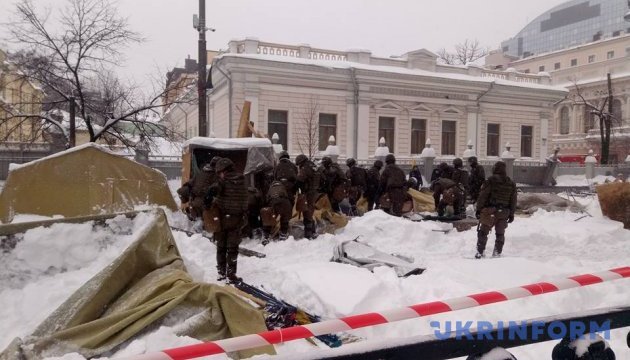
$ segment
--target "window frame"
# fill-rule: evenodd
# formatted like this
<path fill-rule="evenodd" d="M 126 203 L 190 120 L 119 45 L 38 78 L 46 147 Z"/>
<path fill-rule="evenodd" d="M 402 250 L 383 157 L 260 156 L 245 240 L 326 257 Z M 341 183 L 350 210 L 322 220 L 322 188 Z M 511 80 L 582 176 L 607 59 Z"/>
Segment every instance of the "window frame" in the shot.
<path fill-rule="evenodd" d="M 410 154 L 414 155 L 421 154 L 426 145 L 427 135 L 427 127 L 428 119 L 416 117 L 412 117 L 410 123 Z M 423 138 L 421 139 L 420 144 L 414 144 L 416 132 L 423 133 Z M 423 129 L 414 129 L 414 121 L 420 121 L 423 125 Z M 416 145 L 416 149 L 414 149 L 414 145 Z"/>
<path fill-rule="evenodd" d="M 382 137 L 384 137 L 386 142 L 386 146 L 389 148 L 390 152 L 395 153 L 396 137 L 396 117 L 387 115 L 379 115 L 377 119 L 377 145 Z M 380 134 L 382 130 L 381 127 L 381 120 L 384 119 L 391 120 L 394 128 L 387 128 L 383 130 L 387 133 L 391 131 L 391 140 L 389 135 Z"/>
<path fill-rule="evenodd" d="M 271 131 L 271 124 L 282 124 L 280 123 L 276 123 L 271 121 L 271 112 L 281 112 L 286 114 L 286 123 L 284 124 L 286 127 L 286 136 L 283 136 L 283 134 L 278 134 L 280 138 L 279 144 L 283 145 L 283 150 L 289 151 L 288 147 L 290 143 L 289 140 L 290 133 L 289 124 L 289 117 L 290 115 L 289 110 L 284 109 L 272 108 L 268 108 L 267 111 L 267 129 L 268 135 L 270 139 L 276 131 Z"/>
<path fill-rule="evenodd" d="M 498 123 L 486 123 L 486 157 L 497 157 L 500 155 L 501 133 L 501 125 Z M 490 133 L 490 126 L 496 126 L 496 132 Z M 496 149 L 491 149 L 491 145 L 495 145 L 496 142 Z M 492 139 L 490 138 L 492 133 Z M 496 136 L 496 139 L 493 138 Z"/>
<path fill-rule="evenodd" d="M 328 140 L 332 134 L 337 141 L 338 137 L 337 135 L 338 125 L 338 114 L 325 112 L 319 112 L 318 115 L 318 127 L 317 131 L 318 137 L 318 151 L 325 151 L 328 145 Z M 322 115 L 329 116 L 334 116 L 334 126 L 328 125 L 322 125 Z M 322 126 L 327 127 L 325 128 L 330 128 L 334 127 L 334 133 L 331 134 L 328 131 L 324 137 L 322 137 Z"/>
<path fill-rule="evenodd" d="M 521 125 L 520 130 L 521 128 L 520 145 L 520 156 L 523 157 L 528 158 L 532 158 L 534 153 L 534 132 L 535 130 L 533 125 Z M 524 128 L 530 128 L 532 132 L 528 135 L 529 137 L 529 145 L 528 152 L 529 150 L 529 155 L 525 154 L 524 149 L 525 151 L 524 141 L 526 138 L 524 134 Z"/>
<path fill-rule="evenodd" d="M 457 127 L 458 121 L 453 119 L 442 119 L 441 122 L 441 155 L 446 156 L 455 156 L 457 152 Z M 453 123 L 454 125 L 453 131 L 447 132 L 450 134 L 452 133 L 453 140 L 450 143 L 445 135 L 445 123 Z M 452 144 L 453 151 L 447 148 Z"/>

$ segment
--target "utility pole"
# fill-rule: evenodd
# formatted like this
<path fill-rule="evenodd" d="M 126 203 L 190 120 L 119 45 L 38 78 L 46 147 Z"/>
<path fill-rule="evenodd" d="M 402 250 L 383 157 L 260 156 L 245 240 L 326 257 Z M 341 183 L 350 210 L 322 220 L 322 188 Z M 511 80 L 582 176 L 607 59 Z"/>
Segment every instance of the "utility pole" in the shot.
<path fill-rule="evenodd" d="M 198 126 L 199 130 L 199 136 L 206 137 L 208 136 L 207 128 L 206 99 L 206 77 L 207 55 L 205 32 L 206 34 L 205 0 L 199 0 L 199 19 L 197 29 L 199 34 L 198 47 L 198 106 L 199 122 Z"/>
<path fill-rule="evenodd" d="M 76 104 L 74 96 L 69 96 L 69 129 L 68 144 L 68 148 L 72 148 L 76 146 L 76 120 L 75 122 L 76 114 Z"/>

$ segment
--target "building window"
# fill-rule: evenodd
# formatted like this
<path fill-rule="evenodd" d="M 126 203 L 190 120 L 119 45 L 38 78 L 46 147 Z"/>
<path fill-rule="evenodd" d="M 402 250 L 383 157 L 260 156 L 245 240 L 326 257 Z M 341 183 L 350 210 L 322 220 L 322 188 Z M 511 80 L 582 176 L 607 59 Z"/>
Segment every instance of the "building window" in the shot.
<path fill-rule="evenodd" d="M 521 157 L 532 157 L 532 152 L 533 126 L 521 126 Z"/>
<path fill-rule="evenodd" d="M 554 64 L 554 70 L 558 70 L 562 67 L 561 66 L 560 62 L 558 62 Z"/>
<path fill-rule="evenodd" d="M 381 138 L 385 138 L 386 144 L 389 148 L 392 153 L 396 152 L 395 151 L 395 117 L 379 117 L 379 121 L 378 140 Z"/>
<path fill-rule="evenodd" d="M 571 62 L 571 66 L 577 66 L 578 62 L 577 63 L 577 59 L 572 59 Z"/>
<path fill-rule="evenodd" d="M 456 127 L 457 121 L 442 121 L 442 136 L 441 151 L 441 155 L 456 155 Z"/>
<path fill-rule="evenodd" d="M 608 51 L 607 54 L 607 59 L 613 59 L 614 57 L 614 51 Z"/>
<path fill-rule="evenodd" d="M 487 156 L 499 156 L 500 130 L 500 124 L 487 124 Z"/>
<path fill-rule="evenodd" d="M 569 110 L 566 106 L 561 109 L 560 118 L 560 134 L 568 134 L 569 132 L 570 119 L 569 118 Z"/>
<path fill-rule="evenodd" d="M 539 72 L 544 72 L 545 70 L 545 66 L 539 66 Z"/>
<path fill-rule="evenodd" d="M 268 133 L 271 138 L 275 132 L 279 137 L 279 142 L 283 147 L 284 150 L 288 150 L 288 143 L 287 139 L 288 135 L 288 112 L 280 110 L 268 110 Z"/>
<path fill-rule="evenodd" d="M 530 73 L 530 69 L 526 69 L 523 71 L 525 74 L 529 74 Z"/>
<path fill-rule="evenodd" d="M 584 131 L 586 134 L 590 130 L 595 128 L 595 114 L 592 113 L 590 108 L 589 107 L 585 107 L 584 116 Z"/>
<path fill-rule="evenodd" d="M 329 114 L 319 113 L 319 150 L 322 151 L 326 150 L 330 136 L 337 137 L 336 131 L 337 127 L 337 118 L 336 114 Z"/>
<path fill-rule="evenodd" d="M 588 63 L 592 63 L 595 62 L 596 57 L 595 55 L 591 55 L 589 56 L 588 57 Z"/>
<path fill-rule="evenodd" d="M 612 108 L 613 124 L 615 124 L 618 126 L 622 124 L 622 102 L 618 99 L 614 99 L 612 103 Z"/>
<path fill-rule="evenodd" d="M 411 136 L 411 154 L 418 154 L 422 153 L 426 143 L 426 119 L 412 119 Z"/>

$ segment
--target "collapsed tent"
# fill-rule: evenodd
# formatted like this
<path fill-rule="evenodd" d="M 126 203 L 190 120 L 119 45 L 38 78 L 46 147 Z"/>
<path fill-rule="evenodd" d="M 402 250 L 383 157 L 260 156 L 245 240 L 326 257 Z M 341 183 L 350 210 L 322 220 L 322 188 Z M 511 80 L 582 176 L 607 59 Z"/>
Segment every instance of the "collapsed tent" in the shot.
<path fill-rule="evenodd" d="M 103 147 L 92 143 L 84 145 L 12 168 L 0 197 L 0 222 L 9 223 L 16 214 L 33 214 L 45 216 L 61 215 L 67 217 L 83 216 L 134 210 L 135 206 L 148 204 L 165 206 L 176 211 L 177 206 L 170 192 L 165 175 L 139 163 L 111 153 Z"/>
<path fill-rule="evenodd" d="M 7 349 L 0 354 L 1 360 L 30 359 L 58 356 L 71 352 L 76 352 L 87 358 L 98 356 L 109 356 L 139 336 L 156 329 L 166 320 L 179 336 L 189 336 L 202 341 L 210 341 L 266 331 L 263 314 L 248 303 L 221 286 L 193 282 L 184 265 L 167 222 L 165 214 L 160 208 L 149 212 L 139 212 L 14 224 L 0 225 L 0 236 L 19 238 L 18 234 L 63 224 L 86 223 L 103 227 L 120 225 L 110 225 L 110 220 L 122 216 L 134 218 L 142 216 L 142 222 L 123 230 L 131 233 L 133 242 L 119 257 L 84 284 L 38 326 L 34 332 L 23 340 L 15 339 Z M 232 355 L 247 357 L 263 353 L 274 354 L 271 346 Z M 69 226 L 69 236 L 90 237 L 90 233 L 71 233 Z"/>
<path fill-rule="evenodd" d="M 348 264 L 364 268 L 372 271 L 375 267 L 386 266 L 393 268 L 399 277 L 408 277 L 406 276 L 421 274 L 425 269 L 416 267 L 413 260 L 399 256 L 387 254 L 376 249 L 367 244 L 354 240 L 350 240 L 337 245 L 334 249 L 331 261 Z"/>

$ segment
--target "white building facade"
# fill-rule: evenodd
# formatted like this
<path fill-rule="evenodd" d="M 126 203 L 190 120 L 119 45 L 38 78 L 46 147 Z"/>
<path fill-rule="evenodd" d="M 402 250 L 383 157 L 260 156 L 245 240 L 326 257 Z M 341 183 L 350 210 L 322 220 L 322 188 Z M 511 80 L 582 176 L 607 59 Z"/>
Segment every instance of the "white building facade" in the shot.
<path fill-rule="evenodd" d="M 208 95 L 209 131 L 218 137 L 235 137 L 244 101 L 251 102 L 250 119 L 258 130 L 270 135 L 277 133 L 283 146 L 293 156 L 304 152 L 314 141 L 318 151 L 326 149 L 330 135 L 334 135 L 342 157 L 352 157 L 362 160 L 371 159 L 381 137 L 385 138 L 390 151 L 403 161 L 417 159 L 429 139 L 439 158 L 461 157 L 470 141 L 477 156 L 483 159 L 499 158 L 507 142 L 516 158 L 536 161 L 545 159 L 551 152 L 551 136 L 553 129 L 553 105 L 567 96 L 564 89 L 551 86 L 549 76 L 485 70 L 479 67 L 445 66 L 436 63 L 436 55 L 423 49 L 394 58 L 379 58 L 364 50 L 342 52 L 312 48 L 308 45 L 296 46 L 266 43 L 253 39 L 229 42 L 229 50 L 214 60 L 211 70 L 213 86 Z"/>

